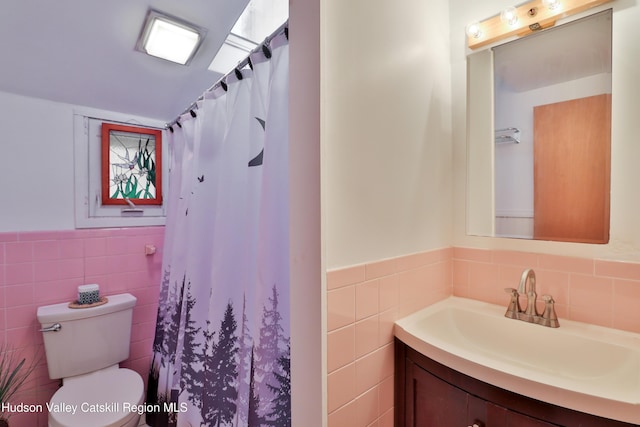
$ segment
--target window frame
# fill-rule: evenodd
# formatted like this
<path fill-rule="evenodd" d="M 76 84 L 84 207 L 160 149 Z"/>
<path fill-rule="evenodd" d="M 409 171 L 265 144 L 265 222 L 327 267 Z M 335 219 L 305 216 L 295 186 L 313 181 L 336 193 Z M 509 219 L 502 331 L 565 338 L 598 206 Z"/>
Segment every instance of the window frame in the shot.
<path fill-rule="evenodd" d="M 129 205 L 128 201 L 137 205 L 162 205 L 162 130 L 146 127 L 125 125 L 109 122 L 103 122 L 101 126 L 101 201 L 103 206 L 108 205 Z M 156 196 L 148 199 L 140 198 L 111 198 L 109 189 L 110 185 L 110 169 L 111 131 L 116 131 L 124 133 L 129 133 L 133 135 L 152 135 L 155 140 L 154 153 L 156 168 L 156 176 L 154 184 Z"/>
<path fill-rule="evenodd" d="M 162 170 L 162 181 L 163 193 L 168 188 L 169 168 L 169 161 L 166 124 L 158 120 L 88 108 L 74 109 L 73 113 L 74 163 L 74 183 L 75 225 L 76 229 L 89 228 L 105 228 L 165 225 L 166 219 L 166 194 L 162 198 L 162 205 L 136 205 L 133 210 L 128 204 L 122 205 L 101 205 L 101 181 L 102 176 L 101 161 L 101 128 L 97 129 L 97 124 L 108 123 L 149 128 L 162 132 L 163 143 L 161 148 Z"/>

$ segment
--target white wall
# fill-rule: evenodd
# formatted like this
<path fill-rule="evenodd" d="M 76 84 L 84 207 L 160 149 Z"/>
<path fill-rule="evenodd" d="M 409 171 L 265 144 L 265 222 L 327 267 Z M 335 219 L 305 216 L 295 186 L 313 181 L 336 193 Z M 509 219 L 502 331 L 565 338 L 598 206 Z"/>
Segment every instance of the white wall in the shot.
<path fill-rule="evenodd" d="M 553 242 L 529 241 L 467 236 L 464 213 L 466 197 L 466 66 L 465 55 L 470 52 L 466 49 L 464 29 L 468 23 L 485 19 L 514 4 L 509 0 L 489 0 L 481 2 L 470 0 L 450 0 L 451 10 L 451 36 L 453 115 L 454 185 L 454 245 L 474 247 L 518 250 L 604 258 L 640 260 L 640 223 L 637 219 L 640 211 L 640 194 L 634 188 L 640 180 L 640 168 L 636 167 L 640 156 L 640 146 L 636 138 L 640 131 L 640 121 L 637 116 L 640 106 L 640 87 L 637 83 L 637 77 L 640 73 L 640 29 L 636 24 L 640 19 L 640 7 L 634 0 L 617 0 L 593 9 L 578 16 L 582 16 L 613 7 L 613 63 L 612 86 L 612 141 L 611 242 L 606 245 L 595 245 Z"/>
<path fill-rule="evenodd" d="M 412 0 L 398 2 L 359 0 L 345 1 L 334 0 L 322 2 L 322 126 L 321 130 L 324 236 L 327 270 L 451 245 L 451 148 L 449 42 L 449 13 L 447 0 L 430 1 Z"/>
<path fill-rule="evenodd" d="M 291 0 L 289 14 L 290 33 L 297 35 L 290 39 L 289 121 L 290 141 L 289 157 L 290 221 L 290 306 L 292 394 L 292 425 L 314 427 L 326 426 L 326 327 L 324 299 L 325 289 L 321 250 L 320 183 L 320 0 Z"/>
<path fill-rule="evenodd" d="M 0 211 L 0 232 L 12 231 L 74 229 L 73 111 L 71 106 L 0 92 L 0 186 L 1 190 Z"/>
<path fill-rule="evenodd" d="M 69 230 L 75 228 L 74 187 L 75 183 L 74 162 L 74 114 L 87 115 L 91 117 L 125 121 L 132 120 L 136 123 L 142 123 L 155 126 L 163 126 L 160 121 L 78 106 L 0 92 L 0 170 L 0 232 L 17 231 Z"/>

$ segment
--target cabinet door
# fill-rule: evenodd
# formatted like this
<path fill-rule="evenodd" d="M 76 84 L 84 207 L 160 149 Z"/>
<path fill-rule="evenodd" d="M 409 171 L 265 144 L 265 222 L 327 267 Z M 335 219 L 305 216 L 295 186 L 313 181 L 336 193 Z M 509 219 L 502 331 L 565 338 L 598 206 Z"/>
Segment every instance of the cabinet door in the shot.
<path fill-rule="evenodd" d="M 511 411 L 506 410 L 506 420 L 505 427 L 560 427 L 560 426 L 536 419 Z"/>
<path fill-rule="evenodd" d="M 559 427 L 564 426 L 581 427 L 631 427 L 640 425 L 621 422 L 603 418 L 556 406 L 510 392 L 472 378 L 451 369 L 419 353 L 396 340 L 396 379 L 395 427 L 467 427 L 476 424 L 480 427 Z"/>
<path fill-rule="evenodd" d="M 539 420 L 516 412 L 511 411 L 503 407 L 473 396 L 469 396 L 469 422 L 467 425 L 471 425 L 475 424 L 479 427 L 559 427 L 558 425 Z"/>
<path fill-rule="evenodd" d="M 456 426 L 467 426 L 467 393 L 443 381 L 413 364 L 408 364 L 406 386 L 405 418 L 407 427 Z"/>
<path fill-rule="evenodd" d="M 552 424 L 511 411 L 503 407 L 474 396 L 442 380 L 407 360 L 407 376 L 405 384 L 405 415 L 406 427 L 464 427 L 476 425 L 480 427 L 559 427 L 557 424 Z"/>

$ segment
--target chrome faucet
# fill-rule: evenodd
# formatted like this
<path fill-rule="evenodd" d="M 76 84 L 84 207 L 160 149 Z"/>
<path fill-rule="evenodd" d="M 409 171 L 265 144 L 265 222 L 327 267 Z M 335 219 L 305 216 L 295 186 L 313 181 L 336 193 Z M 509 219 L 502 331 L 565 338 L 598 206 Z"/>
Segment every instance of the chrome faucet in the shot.
<path fill-rule="evenodd" d="M 559 324 L 557 316 L 554 307 L 555 300 L 549 295 L 543 295 L 542 299 L 544 300 L 546 306 L 542 314 L 538 313 L 536 304 L 537 300 L 536 287 L 535 289 L 536 279 L 535 272 L 531 269 L 526 269 L 522 274 L 517 291 L 515 288 L 506 288 L 505 292 L 509 293 L 511 297 L 505 316 L 509 318 L 520 320 L 530 323 L 534 323 L 549 327 L 558 328 Z M 527 298 L 527 304 L 525 310 L 522 310 L 519 300 L 519 295 L 525 295 Z"/>

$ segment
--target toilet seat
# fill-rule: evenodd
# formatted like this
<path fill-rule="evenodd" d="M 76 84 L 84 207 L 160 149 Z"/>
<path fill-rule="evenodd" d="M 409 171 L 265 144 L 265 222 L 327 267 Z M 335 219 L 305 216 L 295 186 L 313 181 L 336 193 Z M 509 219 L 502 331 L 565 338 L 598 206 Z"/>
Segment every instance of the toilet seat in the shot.
<path fill-rule="evenodd" d="M 131 425 L 137 425 L 137 421 L 140 417 L 135 406 L 141 404 L 143 400 L 144 387 L 142 379 L 137 372 L 122 368 L 103 370 L 76 377 L 65 379 L 64 384 L 53 396 L 49 403 L 49 427 L 121 427 Z"/>

